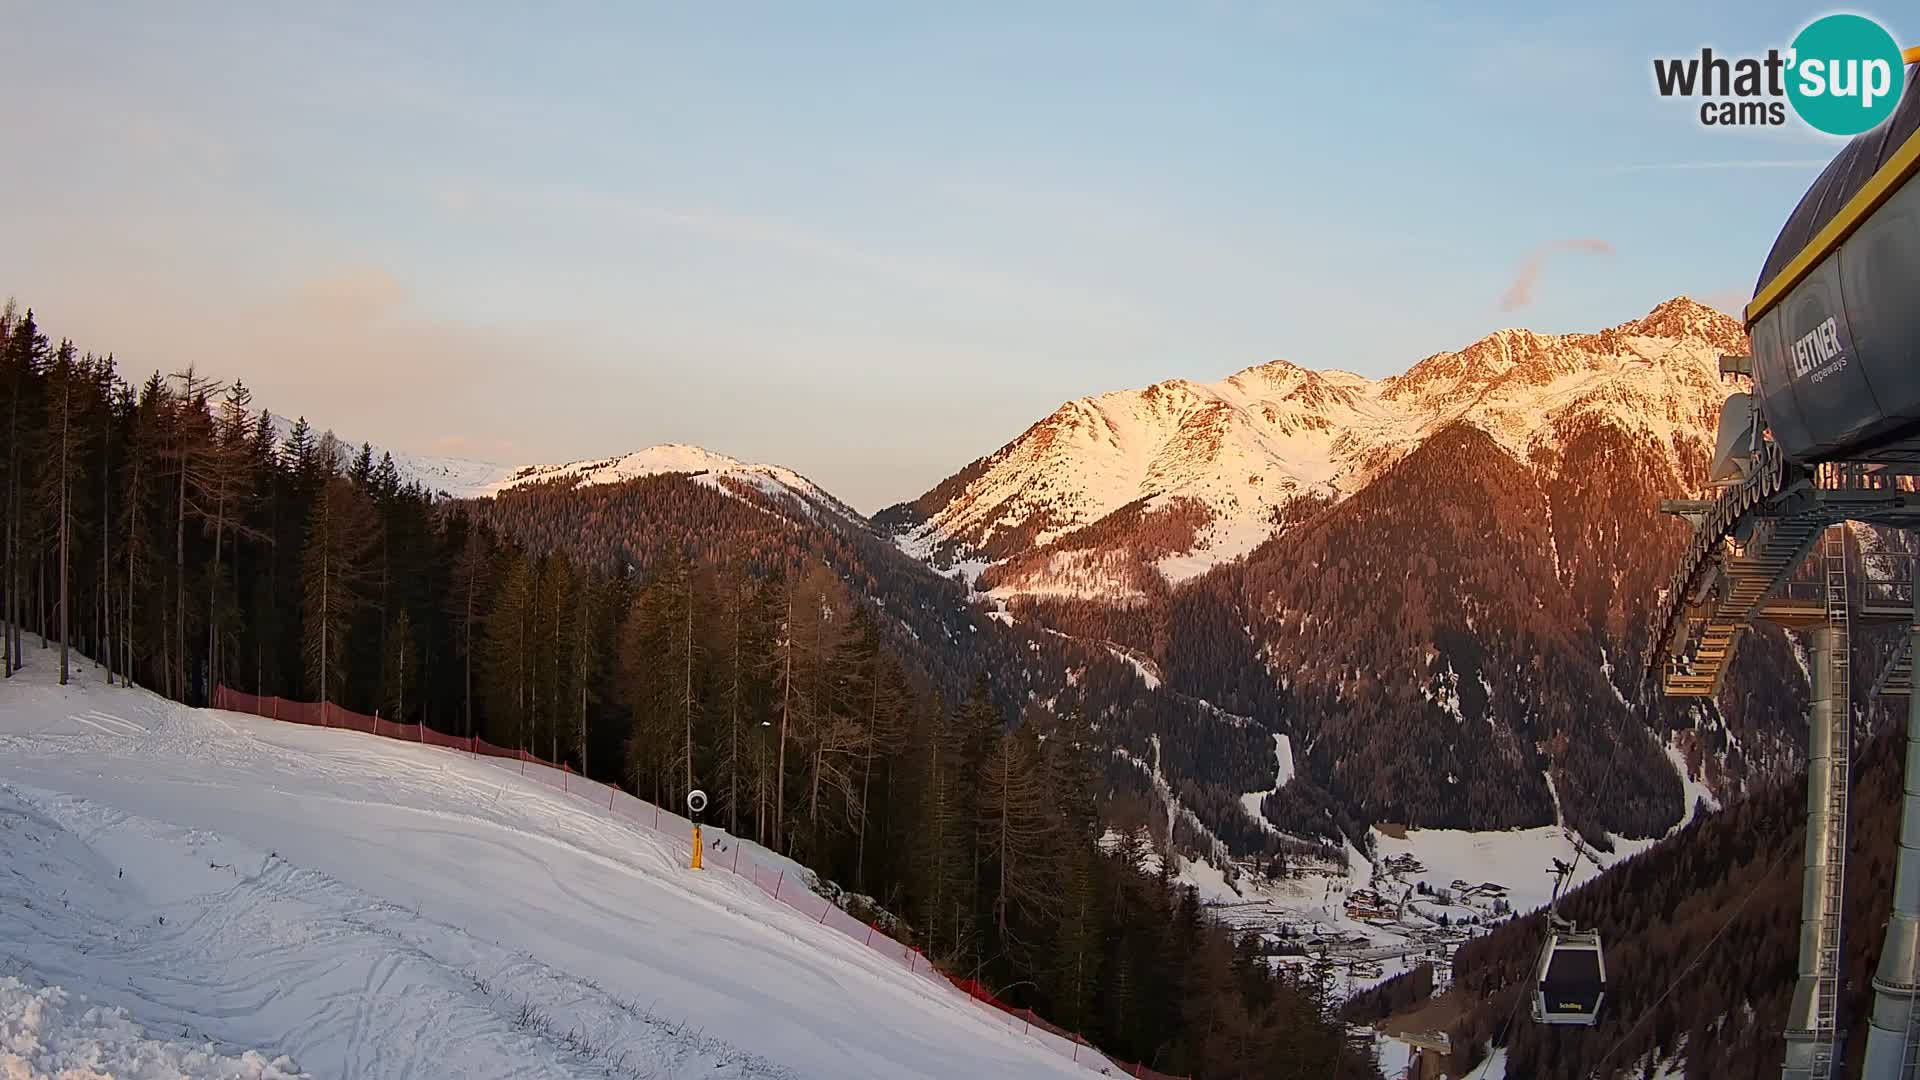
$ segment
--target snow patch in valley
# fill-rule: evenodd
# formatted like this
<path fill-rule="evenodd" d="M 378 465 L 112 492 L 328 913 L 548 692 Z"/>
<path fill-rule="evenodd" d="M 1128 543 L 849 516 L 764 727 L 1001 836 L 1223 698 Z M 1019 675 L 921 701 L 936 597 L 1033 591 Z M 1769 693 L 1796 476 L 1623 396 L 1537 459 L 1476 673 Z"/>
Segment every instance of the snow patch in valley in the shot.
<path fill-rule="evenodd" d="M 1597 877 L 1602 868 L 1586 857 L 1576 858 L 1566 832 L 1552 825 L 1532 829 L 1476 832 L 1438 829 L 1409 829 L 1401 839 L 1373 829 L 1372 835 L 1380 860 L 1408 854 L 1427 867 L 1419 877 L 1439 889 L 1458 879 L 1473 885 L 1491 881 L 1504 885 L 1513 908 L 1521 913 L 1546 904 L 1553 890 L 1549 870 L 1554 859 L 1572 861 L 1576 867 L 1571 888 Z M 1602 863 L 1610 865 L 1635 851 L 1620 850 L 1613 854 L 1593 853 Z"/>
<path fill-rule="evenodd" d="M 1262 813 L 1261 806 L 1265 798 L 1283 788 L 1294 776 L 1294 765 L 1290 737 L 1284 734 L 1274 734 L 1276 765 L 1276 777 L 1274 785 L 1271 789 L 1243 794 L 1241 798 L 1242 805 L 1248 815 L 1267 830 L 1278 835 L 1279 831 Z"/>
<path fill-rule="evenodd" d="M 1698 806 L 1703 800 L 1710 812 L 1720 810 L 1720 803 L 1704 780 L 1696 779 L 1690 774 L 1685 754 L 1670 740 L 1663 744 L 1663 750 L 1674 768 L 1683 786 L 1684 805 L 1682 818 L 1672 831 L 1677 831 L 1691 823 L 1696 814 Z"/>
<path fill-rule="evenodd" d="M 1161 679 L 1149 664 L 1128 650 L 1108 644 L 1107 649 L 1117 658 L 1132 666 L 1148 690 L 1158 690 L 1161 685 Z"/>

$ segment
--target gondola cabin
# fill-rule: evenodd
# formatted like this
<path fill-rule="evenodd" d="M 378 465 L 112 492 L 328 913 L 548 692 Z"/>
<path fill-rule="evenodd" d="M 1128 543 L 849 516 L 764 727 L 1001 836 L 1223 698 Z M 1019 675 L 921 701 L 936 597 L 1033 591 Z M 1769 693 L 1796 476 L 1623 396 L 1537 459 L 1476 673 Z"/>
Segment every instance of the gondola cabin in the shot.
<path fill-rule="evenodd" d="M 1597 933 L 1557 930 L 1550 935 L 1540 957 L 1533 994 L 1533 1019 L 1542 1024 L 1591 1026 L 1597 1023 L 1600 1008 L 1605 995 L 1605 967 L 1601 943 Z"/>

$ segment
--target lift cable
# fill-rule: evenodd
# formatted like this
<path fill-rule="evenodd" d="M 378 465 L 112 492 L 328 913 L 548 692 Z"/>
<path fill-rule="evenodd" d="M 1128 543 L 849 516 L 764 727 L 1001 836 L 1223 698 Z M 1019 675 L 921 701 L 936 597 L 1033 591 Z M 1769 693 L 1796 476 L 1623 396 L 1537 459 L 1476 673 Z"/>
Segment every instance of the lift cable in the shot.
<path fill-rule="evenodd" d="M 1790 848 L 1783 847 L 1775 855 L 1766 868 L 1756 879 L 1740 902 L 1708 940 L 1679 972 L 1660 995 L 1643 1011 L 1641 1016 L 1609 1049 L 1596 1063 L 1591 1075 L 1596 1078 L 1602 1076 L 1601 1069 L 1655 1013 L 1659 1007 L 1687 977 L 1744 911 L 1762 886 L 1769 883 Z"/>

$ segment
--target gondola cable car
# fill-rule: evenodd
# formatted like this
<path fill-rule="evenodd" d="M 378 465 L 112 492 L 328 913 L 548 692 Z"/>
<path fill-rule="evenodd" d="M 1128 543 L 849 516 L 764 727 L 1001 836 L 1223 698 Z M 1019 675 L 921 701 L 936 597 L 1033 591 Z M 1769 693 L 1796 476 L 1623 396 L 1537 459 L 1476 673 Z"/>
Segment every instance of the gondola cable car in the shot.
<path fill-rule="evenodd" d="M 1580 930 L 1557 913 L 1557 900 L 1564 885 L 1571 879 L 1573 865 L 1556 859 L 1552 872 L 1557 876 L 1548 909 L 1548 932 L 1539 957 L 1531 994 L 1533 1020 L 1544 1025 L 1592 1026 L 1597 1023 L 1606 988 L 1606 979 L 1603 944 L 1597 931 Z"/>

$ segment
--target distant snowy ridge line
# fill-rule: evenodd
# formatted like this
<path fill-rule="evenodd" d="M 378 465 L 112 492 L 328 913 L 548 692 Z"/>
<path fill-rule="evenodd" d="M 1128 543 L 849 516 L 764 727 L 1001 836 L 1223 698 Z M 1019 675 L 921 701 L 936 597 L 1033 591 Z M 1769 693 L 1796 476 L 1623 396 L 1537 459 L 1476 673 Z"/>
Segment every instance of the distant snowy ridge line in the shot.
<path fill-rule="evenodd" d="M 901 944 L 870 923 L 862 922 L 812 890 L 811 873 L 768 852 L 775 865 L 742 851 L 749 846 L 716 826 L 702 824 L 705 868 L 726 871 L 749 880 L 769 897 L 922 977 L 944 994 L 960 994 L 986 1016 L 1072 1062 L 1109 1076 L 1117 1066 L 1128 1076 L 1162 1077 L 1142 1066 L 1110 1060 L 1079 1037 L 1055 1035 L 1056 1027 L 1037 1017 L 1023 1017 L 958 985 L 952 976 L 939 970 L 917 949 Z M 522 751 L 496 747 L 476 738 L 465 740 L 437 734 L 431 740 L 420 724 L 400 724 L 339 709 L 246 694 L 221 686 L 216 689 L 214 708 L 292 724 L 337 728 L 460 753 L 465 741 L 469 757 L 567 794 L 619 821 L 653 833 L 686 850 L 691 858 L 693 822 L 613 786 L 586 778 Z M 325 715 L 329 722 L 317 723 L 310 717 Z"/>
<path fill-rule="evenodd" d="M 406 452 L 354 440 L 325 429 L 313 429 L 314 439 L 331 433 L 347 462 L 357 456 L 361 447 L 367 447 L 375 463 L 390 455 L 402 483 L 417 482 L 423 489 L 457 499 L 484 498 L 537 483 L 567 480 L 582 486 L 609 485 L 657 475 L 685 475 L 724 493 L 735 494 L 731 485 L 742 485 L 770 498 L 795 500 L 804 508 L 822 508 L 855 522 L 866 520 L 858 512 L 797 471 L 780 465 L 750 463 L 697 446 L 673 443 L 658 444 L 624 454 L 552 464 L 507 465 L 473 459 Z M 275 438 L 284 442 L 295 423 L 279 413 L 271 413 Z"/>

